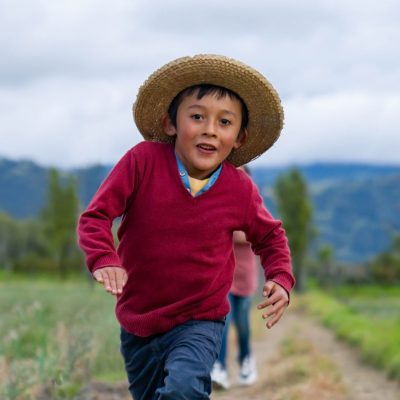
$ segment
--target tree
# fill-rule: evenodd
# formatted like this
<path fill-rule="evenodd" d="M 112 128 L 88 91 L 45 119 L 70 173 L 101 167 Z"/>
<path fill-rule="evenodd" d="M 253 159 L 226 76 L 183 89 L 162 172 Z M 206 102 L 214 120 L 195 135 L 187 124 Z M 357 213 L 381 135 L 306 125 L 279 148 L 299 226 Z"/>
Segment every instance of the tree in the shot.
<path fill-rule="evenodd" d="M 293 268 L 297 282 L 296 289 L 301 292 L 304 288 L 304 262 L 307 251 L 312 238 L 312 206 L 309 200 L 307 185 L 299 170 L 293 169 L 286 174 L 281 175 L 278 179 L 275 186 L 275 194 L 277 203 L 277 207 L 283 222 L 288 238 L 292 256 Z"/>
<path fill-rule="evenodd" d="M 333 270 L 333 253 L 334 255 L 333 249 L 330 245 L 324 244 L 319 248 L 317 253 L 317 257 L 319 268 L 320 273 L 319 274 L 319 279 L 322 284 L 326 286 L 337 280 L 336 275 Z"/>
<path fill-rule="evenodd" d="M 5 213 L 1 212 L 0 215 L 0 268 L 8 269 L 12 269 L 12 262 L 18 257 L 20 248 L 19 231 L 17 222 L 11 217 Z"/>
<path fill-rule="evenodd" d="M 375 259 L 372 261 L 371 266 L 372 276 L 376 282 L 387 284 L 398 284 L 400 281 L 400 235 L 396 235 L 392 240 L 392 244 L 389 250 L 383 252 L 377 255 Z"/>
<path fill-rule="evenodd" d="M 49 173 L 49 179 L 47 199 L 47 204 L 43 210 L 42 215 L 42 219 L 45 233 L 49 247 L 49 252 L 54 258 L 60 277 L 64 278 L 67 273 L 69 264 L 72 258 L 77 256 L 78 252 L 76 242 L 76 236 L 75 232 L 76 222 L 79 210 L 79 204 L 75 181 L 70 176 L 64 185 L 62 184 L 59 172 L 55 169 L 51 169 Z"/>
<path fill-rule="evenodd" d="M 30 272 L 35 271 L 38 263 L 35 261 L 46 255 L 46 243 L 43 236 L 41 225 L 37 219 L 16 220 L 4 213 L 0 213 L 0 268 L 10 271 L 23 272 Z"/>

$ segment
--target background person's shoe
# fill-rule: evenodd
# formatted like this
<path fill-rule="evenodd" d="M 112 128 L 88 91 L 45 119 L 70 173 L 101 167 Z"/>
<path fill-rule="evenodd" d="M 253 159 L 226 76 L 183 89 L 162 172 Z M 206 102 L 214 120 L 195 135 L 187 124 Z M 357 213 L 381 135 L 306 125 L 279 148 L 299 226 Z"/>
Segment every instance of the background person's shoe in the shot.
<path fill-rule="evenodd" d="M 230 386 L 230 384 L 227 371 L 218 360 L 214 364 L 211 374 L 211 378 L 213 385 L 216 389 L 222 389 L 227 390 Z"/>
<path fill-rule="evenodd" d="M 246 386 L 251 385 L 256 381 L 257 377 L 257 373 L 255 359 L 251 356 L 247 356 L 242 362 L 240 367 L 240 371 L 238 380 L 240 385 L 244 385 Z"/>

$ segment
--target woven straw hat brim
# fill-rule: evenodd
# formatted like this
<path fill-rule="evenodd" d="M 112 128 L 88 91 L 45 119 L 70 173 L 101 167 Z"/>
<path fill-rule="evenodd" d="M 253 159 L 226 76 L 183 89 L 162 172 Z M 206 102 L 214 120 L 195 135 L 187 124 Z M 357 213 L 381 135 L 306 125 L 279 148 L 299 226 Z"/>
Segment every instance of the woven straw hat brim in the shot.
<path fill-rule="evenodd" d="M 171 102 L 178 93 L 188 87 L 199 84 L 211 84 L 227 88 L 238 94 L 244 101 L 248 109 L 249 122 L 247 127 L 248 135 L 246 142 L 238 149 L 234 149 L 227 159 L 236 166 L 245 164 L 259 156 L 272 146 L 279 136 L 283 126 L 283 110 L 279 96 L 273 87 L 264 76 L 252 68 L 236 60 L 218 55 L 198 55 L 196 56 L 179 58 L 165 65 L 153 73 L 139 89 L 136 101 L 133 106 L 133 113 L 135 122 L 140 132 L 146 140 L 161 142 L 172 142 L 174 139 L 164 133 L 162 125 L 162 118 L 167 112 Z"/>

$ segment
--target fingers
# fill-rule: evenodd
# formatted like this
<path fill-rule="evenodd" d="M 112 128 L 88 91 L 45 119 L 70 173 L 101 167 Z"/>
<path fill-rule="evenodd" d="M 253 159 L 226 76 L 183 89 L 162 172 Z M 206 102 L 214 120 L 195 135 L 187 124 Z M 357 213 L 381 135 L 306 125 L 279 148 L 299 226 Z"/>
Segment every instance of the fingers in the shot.
<path fill-rule="evenodd" d="M 104 282 L 102 275 L 101 268 L 100 270 L 96 270 L 93 274 L 94 279 L 95 278 L 97 282 L 102 283 Z"/>
<path fill-rule="evenodd" d="M 265 319 L 275 314 L 278 310 L 286 305 L 284 301 L 282 300 L 280 300 L 269 306 L 265 312 L 263 312 L 262 317 Z"/>
<path fill-rule="evenodd" d="M 116 280 L 117 293 L 119 294 L 122 293 L 123 287 L 125 286 L 128 277 L 126 271 L 122 268 L 116 268 L 117 271 Z"/>
<path fill-rule="evenodd" d="M 119 267 L 106 267 L 96 270 L 93 274 L 94 278 L 100 283 L 102 283 L 106 291 L 114 295 L 121 294 L 124 286 L 125 286 L 127 279 L 127 275 L 124 269 Z"/>
<path fill-rule="evenodd" d="M 257 305 L 258 309 L 262 309 L 276 303 L 277 302 L 281 299 L 281 297 L 280 293 L 277 293 L 277 292 L 273 294 L 272 295 L 262 302 Z"/>
<path fill-rule="evenodd" d="M 268 329 L 271 329 L 280 319 L 285 311 L 286 305 L 283 301 L 278 302 L 280 303 L 271 306 L 271 310 L 268 312 L 263 314 L 263 318 L 265 319 L 272 316 L 266 325 Z"/>
<path fill-rule="evenodd" d="M 268 307 L 266 311 L 262 315 L 262 319 L 269 319 L 266 325 L 269 329 L 273 327 L 281 318 L 288 304 L 288 295 L 285 289 L 279 285 L 272 281 L 268 281 L 264 286 L 263 292 L 263 296 L 268 298 L 263 301 L 256 307 L 259 309 L 263 309 Z"/>
<path fill-rule="evenodd" d="M 109 271 L 108 267 L 107 269 L 106 267 L 105 270 L 103 272 L 103 278 L 104 282 L 103 284 L 106 291 L 110 293 L 113 293 L 115 289 L 115 280 L 113 270 Z"/>
<path fill-rule="evenodd" d="M 274 288 L 275 284 L 276 286 L 275 282 L 271 281 L 269 281 L 265 283 L 263 290 L 263 296 L 265 297 L 269 297 Z"/>

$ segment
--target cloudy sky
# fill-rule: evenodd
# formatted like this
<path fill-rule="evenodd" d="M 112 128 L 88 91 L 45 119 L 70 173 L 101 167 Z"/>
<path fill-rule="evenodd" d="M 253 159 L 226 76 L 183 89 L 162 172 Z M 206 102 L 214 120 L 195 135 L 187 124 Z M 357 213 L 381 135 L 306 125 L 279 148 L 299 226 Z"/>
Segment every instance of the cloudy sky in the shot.
<path fill-rule="evenodd" d="M 241 60 L 262 72 L 280 93 L 285 111 L 285 126 L 280 138 L 273 148 L 254 163 L 276 165 L 322 161 L 340 161 L 400 164 L 400 2 L 396 0 L 245 0 L 204 0 L 195 2 L 190 0 L 0 0 L 0 156 L 16 159 L 27 158 L 45 165 L 67 167 L 116 162 L 127 149 L 142 140 L 132 120 L 131 107 L 141 82 L 154 70 L 174 58 L 201 53 L 223 54 Z"/>

